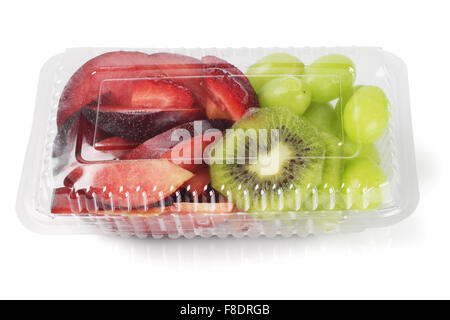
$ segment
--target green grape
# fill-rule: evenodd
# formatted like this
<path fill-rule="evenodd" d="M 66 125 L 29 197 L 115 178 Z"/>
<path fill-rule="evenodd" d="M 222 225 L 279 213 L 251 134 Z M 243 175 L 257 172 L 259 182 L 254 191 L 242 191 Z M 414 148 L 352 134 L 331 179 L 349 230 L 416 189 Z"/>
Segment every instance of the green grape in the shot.
<path fill-rule="evenodd" d="M 247 76 L 256 92 L 260 90 L 264 84 L 278 77 L 273 75 L 279 75 L 277 76 L 286 75 L 302 75 L 304 72 L 304 65 L 298 58 L 286 53 L 275 53 L 264 57 L 260 60 L 248 68 L 247 72 Z"/>
<path fill-rule="evenodd" d="M 364 86 L 356 91 L 346 104 L 343 116 L 344 129 L 349 138 L 355 142 L 366 144 L 376 141 L 384 132 L 388 126 L 389 114 L 388 105 L 389 107 L 389 102 L 381 89 L 375 86 Z"/>
<path fill-rule="evenodd" d="M 354 142 L 345 136 L 343 146 L 343 154 L 345 158 L 365 158 L 374 162 L 375 164 L 380 165 L 381 161 L 379 153 L 376 147 L 373 143 L 367 144 L 359 144 Z"/>
<path fill-rule="evenodd" d="M 303 115 L 306 118 L 316 126 L 320 130 L 333 135 L 337 137 L 341 136 L 341 124 L 337 115 L 331 104 L 326 102 L 324 103 L 316 103 L 312 102 L 306 111 Z"/>
<path fill-rule="evenodd" d="M 342 124 L 342 120 L 343 111 L 345 108 L 345 106 L 350 98 L 351 98 L 356 91 L 362 87 L 364 87 L 362 85 L 358 85 L 353 87 L 349 90 L 344 91 L 339 99 L 336 103 L 335 107 L 335 111 L 338 117 L 341 124 Z"/>
<path fill-rule="evenodd" d="M 382 169 L 371 161 L 363 158 L 357 158 L 346 161 L 344 171 L 342 177 L 343 194 L 344 200 L 348 209 L 359 209 L 357 210 L 372 209 L 378 207 L 383 201 L 383 195 L 386 184 L 386 177 Z"/>
<path fill-rule="evenodd" d="M 311 99 L 311 91 L 304 80 L 300 78 L 292 76 L 280 78 L 272 80 L 263 86 L 258 95 L 261 108 L 283 106 L 288 108 L 295 113 L 301 116 L 309 106 Z"/>
<path fill-rule="evenodd" d="M 332 54 L 330 55 L 322 56 L 316 60 L 305 70 L 305 74 L 307 77 L 307 82 L 312 91 L 312 101 L 317 102 L 325 102 L 333 100 L 339 97 L 343 92 L 350 91 L 355 79 L 356 75 L 355 67 L 351 59 L 345 56 L 337 54 Z"/>

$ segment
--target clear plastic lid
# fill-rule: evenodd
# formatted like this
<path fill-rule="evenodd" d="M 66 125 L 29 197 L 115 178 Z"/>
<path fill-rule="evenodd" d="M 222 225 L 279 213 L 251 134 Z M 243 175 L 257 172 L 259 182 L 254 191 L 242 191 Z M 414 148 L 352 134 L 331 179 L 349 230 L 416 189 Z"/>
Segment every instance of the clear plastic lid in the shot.
<path fill-rule="evenodd" d="M 19 216 L 26 225 L 39 232 L 74 233 L 101 233 L 145 237 L 244 236 L 307 235 L 327 232 L 354 231 L 390 224 L 405 217 L 413 211 L 419 201 L 409 106 L 407 74 L 403 62 L 393 55 L 377 48 L 220 49 L 118 50 L 80 48 L 68 50 L 48 61 L 42 70 L 34 122 L 17 202 Z"/>

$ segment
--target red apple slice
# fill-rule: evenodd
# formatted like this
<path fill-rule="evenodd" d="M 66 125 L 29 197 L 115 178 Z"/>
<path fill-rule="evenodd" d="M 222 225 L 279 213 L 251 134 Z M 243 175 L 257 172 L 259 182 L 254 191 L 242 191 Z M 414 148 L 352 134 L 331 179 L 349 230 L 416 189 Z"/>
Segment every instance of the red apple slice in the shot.
<path fill-rule="evenodd" d="M 111 135 L 116 136 L 135 142 L 142 142 L 175 126 L 192 121 L 206 118 L 204 111 L 200 108 L 160 110 L 152 109 L 138 109 L 130 107 L 105 106 L 95 107 L 88 106 L 82 108 L 82 114 L 92 123 Z"/>
<path fill-rule="evenodd" d="M 220 108 L 227 111 L 232 119 L 236 121 L 242 117 L 249 108 L 258 107 L 258 101 L 257 96 L 247 77 L 236 67 L 221 59 L 213 56 L 207 56 L 202 58 L 204 65 L 205 83 L 210 97 L 217 106 L 215 108 L 209 107 L 219 112 Z"/>

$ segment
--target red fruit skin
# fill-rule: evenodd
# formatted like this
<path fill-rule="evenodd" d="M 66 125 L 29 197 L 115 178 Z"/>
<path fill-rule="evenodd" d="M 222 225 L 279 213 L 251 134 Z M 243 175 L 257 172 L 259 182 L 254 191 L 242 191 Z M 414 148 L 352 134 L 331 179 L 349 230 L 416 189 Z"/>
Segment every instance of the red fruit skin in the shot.
<path fill-rule="evenodd" d="M 63 184 L 64 186 L 69 188 L 73 188 L 75 184 L 82 176 L 84 171 L 82 166 L 80 166 L 75 168 L 64 178 Z"/>
<path fill-rule="evenodd" d="M 240 119 L 249 108 L 258 107 L 259 105 L 257 96 L 247 77 L 236 67 L 221 59 L 213 56 L 208 56 L 201 58 L 204 65 L 204 72 L 205 78 L 204 80 L 209 96 L 216 105 L 216 107 L 210 106 L 210 109 L 218 111 L 222 110 L 226 110 L 232 119 L 236 121 Z"/>
<path fill-rule="evenodd" d="M 52 205 L 51 212 L 56 214 L 65 213 L 71 213 L 70 202 L 71 202 L 69 196 L 72 189 L 68 187 L 61 187 L 63 188 L 58 188 L 54 190 L 53 195 Z"/>
<path fill-rule="evenodd" d="M 109 134 L 113 136 L 120 137 L 135 142 L 141 143 L 171 128 L 190 121 L 205 119 L 206 117 L 204 110 L 199 108 L 181 109 L 173 109 L 161 111 L 149 109 L 136 110 L 136 108 L 128 108 L 111 106 L 91 107 L 82 107 L 82 113 L 90 122 Z"/>
<path fill-rule="evenodd" d="M 98 200 L 108 207 L 116 208 L 124 208 L 128 209 L 142 207 L 160 201 L 176 191 L 182 185 L 194 175 L 190 172 L 179 167 L 166 160 L 138 160 L 134 161 L 117 161 L 98 165 L 93 175 L 92 181 L 89 187 L 102 191 Z"/>
<path fill-rule="evenodd" d="M 195 99 L 195 104 L 204 108 L 206 107 L 206 101 L 207 93 L 204 86 L 203 79 L 203 63 L 199 60 L 188 56 L 171 53 L 156 53 L 150 55 L 151 59 L 157 64 L 160 70 L 174 81 L 189 89 L 192 93 Z"/>
<path fill-rule="evenodd" d="M 207 165 L 204 165 L 200 167 L 202 168 L 197 169 L 197 171 L 193 177 L 184 183 L 183 188 L 184 188 L 192 194 L 201 195 L 207 188 L 210 182 L 210 176 L 209 169 Z"/>
<path fill-rule="evenodd" d="M 179 143 L 170 150 L 161 156 L 161 159 L 167 159 L 181 167 L 194 173 L 202 169 L 205 163 L 203 157 L 205 148 L 209 145 L 217 141 L 222 137 L 222 133 L 218 130 L 217 132 L 209 133 L 203 135 L 199 135 L 194 137 L 190 139 Z"/>
<path fill-rule="evenodd" d="M 190 91 L 186 88 L 169 80 L 165 79 L 151 80 L 146 79 L 142 80 L 138 80 L 134 81 L 131 102 L 131 107 L 141 107 L 161 109 L 168 108 L 179 108 L 183 109 L 191 108 L 194 103 L 194 99 Z"/>
<path fill-rule="evenodd" d="M 88 145 L 93 146 L 100 141 L 101 141 L 111 136 L 109 134 L 98 127 L 96 127 L 82 115 L 81 114 L 80 120 L 80 124 L 78 130 L 78 138 L 82 140 L 84 142 L 82 143 L 87 143 Z"/>
<path fill-rule="evenodd" d="M 163 77 L 164 75 L 157 67 L 153 58 L 145 53 L 137 52 L 132 52 L 119 51 L 115 52 L 111 52 L 100 55 L 88 61 L 74 73 L 66 85 L 60 98 L 57 119 L 58 128 L 73 114 L 78 111 L 84 106 L 94 101 L 98 101 L 100 94 L 112 91 L 108 99 L 120 103 L 121 97 L 129 97 L 130 84 L 129 81 L 106 81 L 111 80 L 134 78 L 148 78 Z"/>
<path fill-rule="evenodd" d="M 101 151 L 122 150 L 129 150 L 134 148 L 138 145 L 136 143 L 119 137 L 110 137 L 100 141 L 95 144 L 94 148 Z"/>
<path fill-rule="evenodd" d="M 109 210 L 105 210 L 97 205 L 91 194 L 84 189 L 75 191 L 73 188 L 63 187 L 54 190 L 51 212 L 58 215 L 76 214 L 77 215 L 88 215 L 91 217 L 99 217 L 99 224 L 106 222 L 110 231 L 130 231 L 148 235 L 153 235 L 164 236 L 178 233 L 177 223 L 175 222 L 176 216 L 181 225 L 181 230 L 186 233 L 192 232 L 197 228 L 211 228 L 219 225 L 227 221 L 232 218 L 235 207 L 232 203 L 186 203 L 182 202 L 166 207 L 150 207 L 145 210 L 141 209 L 119 210 L 121 209 Z M 164 229 L 161 228 L 160 221 L 164 221 Z"/>
<path fill-rule="evenodd" d="M 127 159 L 159 159 L 166 153 L 180 142 L 178 139 L 173 139 L 173 135 L 179 130 L 185 130 L 190 137 L 194 137 L 202 134 L 211 129 L 218 129 L 220 132 L 232 126 L 232 121 L 224 120 L 197 120 L 195 121 L 189 122 L 170 129 L 148 140 L 141 144 L 128 154 Z"/>
<path fill-rule="evenodd" d="M 54 189 L 54 191 L 51 212 L 55 214 L 88 214 L 94 206 L 93 199 L 88 197 L 85 189 L 76 190 L 72 189 L 74 188 L 64 187 Z"/>
<path fill-rule="evenodd" d="M 113 155 L 116 159 L 122 160 L 126 158 L 131 150 L 135 148 L 138 144 L 134 142 L 118 137 L 110 137 L 96 143 L 94 147 L 97 150 L 101 152 L 105 152 Z"/>

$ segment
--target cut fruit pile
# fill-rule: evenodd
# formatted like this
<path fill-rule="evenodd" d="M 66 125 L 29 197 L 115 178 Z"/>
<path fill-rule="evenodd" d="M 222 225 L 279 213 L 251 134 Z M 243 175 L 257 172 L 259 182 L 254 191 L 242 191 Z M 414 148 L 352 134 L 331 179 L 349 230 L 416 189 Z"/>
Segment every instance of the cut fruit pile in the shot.
<path fill-rule="evenodd" d="M 56 185 L 51 213 L 104 216 L 134 216 L 161 217 L 173 215 L 192 216 L 190 228 L 213 227 L 226 222 L 233 216 L 256 218 L 279 217 L 282 212 L 304 212 L 316 210 L 372 209 L 383 203 L 383 186 L 386 180 L 374 142 L 385 132 L 389 118 L 389 103 L 382 90 L 373 86 L 353 86 L 356 76 L 354 64 L 349 58 L 339 55 L 323 56 L 307 67 L 297 58 L 284 53 L 270 55 L 250 66 L 246 75 L 231 63 L 214 56 L 206 56 L 200 59 L 173 53 L 120 52 L 107 53 L 93 58 L 78 69 L 68 82 L 61 96 L 57 117 L 58 132 L 54 142 L 53 156 Z M 231 223 L 234 227 L 243 228 L 244 224 Z"/>

